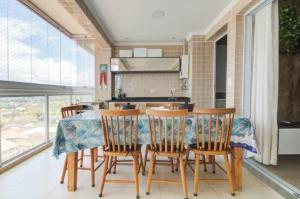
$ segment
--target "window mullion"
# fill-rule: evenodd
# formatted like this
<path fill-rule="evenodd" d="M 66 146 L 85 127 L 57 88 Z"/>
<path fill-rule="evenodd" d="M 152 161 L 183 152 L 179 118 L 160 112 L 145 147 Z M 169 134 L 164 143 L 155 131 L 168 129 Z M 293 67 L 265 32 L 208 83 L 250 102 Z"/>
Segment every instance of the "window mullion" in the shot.
<path fill-rule="evenodd" d="M 49 97 L 47 93 L 45 96 L 45 114 L 44 112 L 45 116 L 45 133 L 46 143 L 49 143 L 50 138 L 49 137 Z"/>

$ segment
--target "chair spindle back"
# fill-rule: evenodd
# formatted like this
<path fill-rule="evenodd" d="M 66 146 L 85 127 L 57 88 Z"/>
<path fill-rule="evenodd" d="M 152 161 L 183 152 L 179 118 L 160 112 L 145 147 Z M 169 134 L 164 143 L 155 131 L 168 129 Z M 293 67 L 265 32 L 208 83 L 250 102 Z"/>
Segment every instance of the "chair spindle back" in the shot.
<path fill-rule="evenodd" d="M 67 118 L 73 116 L 82 112 L 83 112 L 83 106 L 81 105 L 73 105 L 69 106 L 63 107 L 61 109 L 62 118 Z"/>
<path fill-rule="evenodd" d="M 102 127 L 104 138 L 105 148 L 113 152 L 127 152 L 128 150 L 137 149 L 138 141 L 138 120 L 139 110 L 135 109 L 129 110 L 101 110 L 100 113 L 102 121 Z M 128 126 L 130 127 L 127 131 Z M 130 125 L 127 126 L 127 123 Z M 120 128 L 120 124 L 122 125 Z"/>
<path fill-rule="evenodd" d="M 194 112 L 196 119 L 195 126 L 196 124 L 196 141 L 197 149 L 203 150 L 214 151 L 221 151 L 228 150 L 229 145 L 231 136 L 232 129 L 234 118 L 235 108 L 217 108 L 215 109 L 199 109 Z M 201 124 L 201 128 L 199 128 L 199 124 Z M 215 127 L 214 132 L 213 127 Z"/>
<path fill-rule="evenodd" d="M 148 124 L 150 140 L 150 148 L 159 152 L 171 153 L 176 152 L 182 152 L 184 149 L 184 141 L 186 126 L 186 120 L 187 110 L 145 110 L 148 117 Z M 171 130 L 169 134 L 169 132 L 168 123 L 171 123 Z M 165 127 L 162 129 L 163 125 Z M 175 125 L 176 122 L 176 127 Z"/>

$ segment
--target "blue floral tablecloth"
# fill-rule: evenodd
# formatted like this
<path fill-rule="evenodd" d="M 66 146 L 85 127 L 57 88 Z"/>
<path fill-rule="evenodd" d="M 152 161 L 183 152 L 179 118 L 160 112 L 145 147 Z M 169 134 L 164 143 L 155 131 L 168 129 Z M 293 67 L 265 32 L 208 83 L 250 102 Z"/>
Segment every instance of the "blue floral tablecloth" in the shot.
<path fill-rule="evenodd" d="M 55 140 L 53 151 L 53 155 L 57 158 L 63 153 L 75 152 L 81 150 L 101 146 L 104 144 L 102 133 L 102 125 L 100 115 L 92 111 L 87 111 L 83 113 L 69 118 L 60 120 L 58 124 Z M 244 157 L 248 158 L 254 156 L 257 152 L 257 148 L 255 136 L 255 130 L 249 119 L 243 117 L 235 116 L 230 144 L 232 146 L 244 148 Z M 146 115 L 140 115 L 138 122 L 139 136 L 138 140 L 139 144 L 150 144 L 150 140 L 148 132 L 148 119 Z M 196 116 L 187 116 L 186 125 L 185 144 L 195 144 L 195 128 Z M 201 127 L 201 122 L 199 122 L 199 130 Z"/>

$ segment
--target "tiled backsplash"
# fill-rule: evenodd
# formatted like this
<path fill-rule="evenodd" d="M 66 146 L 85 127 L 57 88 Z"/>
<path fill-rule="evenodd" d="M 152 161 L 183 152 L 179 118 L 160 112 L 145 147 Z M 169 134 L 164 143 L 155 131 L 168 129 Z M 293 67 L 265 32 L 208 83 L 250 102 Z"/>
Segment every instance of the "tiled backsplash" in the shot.
<path fill-rule="evenodd" d="M 120 87 L 122 88 L 122 91 L 126 93 L 128 97 L 167 97 L 171 96 L 171 89 L 175 89 L 174 96 L 186 96 L 185 90 L 182 90 L 182 83 L 184 82 L 179 79 L 179 74 L 177 73 L 134 73 L 132 74 L 115 74 L 115 81 L 114 92 L 116 96 Z"/>

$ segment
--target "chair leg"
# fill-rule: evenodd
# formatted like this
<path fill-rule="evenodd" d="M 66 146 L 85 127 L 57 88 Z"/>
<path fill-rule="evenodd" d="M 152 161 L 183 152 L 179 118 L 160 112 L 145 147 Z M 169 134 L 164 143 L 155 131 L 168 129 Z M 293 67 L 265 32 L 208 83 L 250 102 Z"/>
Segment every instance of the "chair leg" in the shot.
<path fill-rule="evenodd" d="M 115 156 L 114 159 L 114 169 L 113 174 L 116 174 L 116 170 L 117 162 L 117 156 Z"/>
<path fill-rule="evenodd" d="M 150 167 L 148 172 L 147 181 L 146 194 L 149 195 L 150 193 L 150 187 L 152 179 L 153 172 L 155 164 L 155 161 L 156 157 L 154 153 L 151 154 L 150 163 Z"/>
<path fill-rule="evenodd" d="M 182 188 L 183 188 L 184 196 L 185 199 L 188 199 L 188 194 L 187 190 L 186 177 L 184 163 L 182 156 L 180 156 L 179 159 L 180 172 L 181 176 Z"/>
<path fill-rule="evenodd" d="M 61 176 L 61 180 L 60 183 L 63 184 L 64 183 L 64 179 L 66 174 L 67 168 L 67 157 L 65 157 L 65 159 L 63 169 Z"/>
<path fill-rule="evenodd" d="M 212 173 L 215 174 L 216 172 L 216 167 L 215 160 L 215 156 L 212 156 L 211 161 L 212 159 L 212 171 L 213 169 Z"/>
<path fill-rule="evenodd" d="M 173 158 L 169 158 L 170 160 L 171 168 L 171 172 L 174 173 L 174 167 Z"/>
<path fill-rule="evenodd" d="M 225 163 L 226 167 L 227 176 L 228 178 L 228 182 L 230 187 L 231 195 L 234 196 L 235 196 L 234 190 L 234 186 L 232 178 L 231 167 L 228 159 L 228 155 L 227 152 L 224 156 Z"/>
<path fill-rule="evenodd" d="M 207 171 L 206 159 L 205 155 L 202 155 L 202 157 L 204 168 L 204 172 L 208 172 Z"/>
<path fill-rule="evenodd" d="M 105 161 L 103 171 L 102 177 L 102 181 L 100 183 L 100 190 L 99 197 L 103 197 L 102 196 L 103 191 L 106 178 L 107 172 L 108 172 L 107 169 L 108 171 L 109 156 L 105 156 L 105 160 L 103 161 Z"/>
<path fill-rule="evenodd" d="M 139 199 L 139 179 L 138 172 L 139 168 L 138 155 L 134 155 L 133 158 L 134 174 L 135 182 L 134 180 L 135 184 L 136 198 Z"/>
<path fill-rule="evenodd" d="M 98 147 L 94 149 L 94 161 L 97 162 L 98 162 Z"/>
<path fill-rule="evenodd" d="M 179 158 L 177 158 L 176 171 L 177 173 L 179 166 L 179 161 L 180 163 Z"/>
<path fill-rule="evenodd" d="M 145 172 L 147 160 L 148 156 L 147 158 L 148 154 L 148 150 L 146 146 L 145 154 L 143 167 L 142 171 L 142 175 L 145 175 Z"/>
<path fill-rule="evenodd" d="M 90 163 L 91 179 L 92 185 L 90 186 L 94 187 L 95 185 L 95 172 L 94 168 L 95 154 L 95 147 L 94 149 L 90 149 L 90 155 L 91 153 L 90 159 Z"/>
<path fill-rule="evenodd" d="M 145 173 L 144 168 L 144 163 L 142 154 L 140 151 L 139 156 L 139 167 L 138 174 L 142 168 L 142 173 Z"/>
<path fill-rule="evenodd" d="M 154 161 L 153 174 L 155 174 L 156 162 L 157 161 L 155 157 Z"/>
<path fill-rule="evenodd" d="M 190 151 L 188 150 L 187 149 L 186 154 L 185 165 L 185 169 L 186 169 L 189 159 L 189 157 Z"/>
<path fill-rule="evenodd" d="M 198 192 L 199 180 L 199 162 L 200 156 L 198 155 L 196 155 L 195 160 L 195 165 L 194 180 L 194 194 L 192 195 L 197 196 Z"/>
<path fill-rule="evenodd" d="M 85 150 L 81 150 L 80 157 L 80 166 L 82 169 L 83 165 L 84 151 Z"/>
<path fill-rule="evenodd" d="M 110 175 L 111 171 L 113 162 L 113 158 L 111 155 L 109 158 L 109 168 L 108 172 Z"/>

